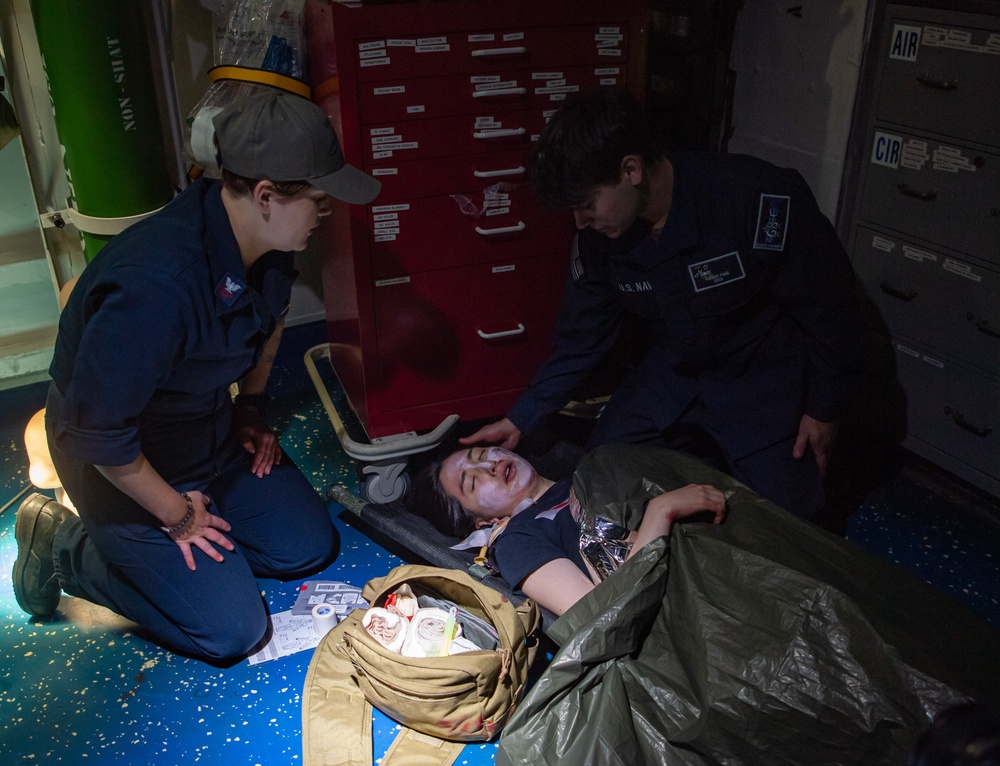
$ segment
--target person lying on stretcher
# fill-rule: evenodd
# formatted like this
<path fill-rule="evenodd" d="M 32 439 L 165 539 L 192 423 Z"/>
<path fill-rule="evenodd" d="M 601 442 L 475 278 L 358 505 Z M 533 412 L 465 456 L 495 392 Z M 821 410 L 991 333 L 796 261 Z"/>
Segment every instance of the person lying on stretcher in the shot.
<path fill-rule="evenodd" d="M 488 534 L 490 561 L 510 586 L 560 616 L 629 557 L 651 541 L 670 534 L 674 522 L 701 515 L 719 525 L 727 514 L 724 492 L 706 484 L 691 484 L 659 495 L 649 502 L 641 523 L 636 531 L 628 531 L 604 519 L 585 514 L 576 500 L 570 477 L 557 482 L 542 476 L 523 458 L 498 446 L 465 448 L 433 462 L 428 469 L 436 497 L 437 527 L 462 537 L 475 529 L 493 528 Z"/>

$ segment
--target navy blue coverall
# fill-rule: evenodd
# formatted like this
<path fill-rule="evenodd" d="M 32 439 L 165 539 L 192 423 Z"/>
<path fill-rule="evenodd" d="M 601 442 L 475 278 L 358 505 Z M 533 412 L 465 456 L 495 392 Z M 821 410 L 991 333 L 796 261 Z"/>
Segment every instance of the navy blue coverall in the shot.
<path fill-rule="evenodd" d="M 296 578 L 319 570 L 333 559 L 339 544 L 323 500 L 287 455 L 262 479 L 251 473 L 252 458 L 232 431 L 233 405 L 227 388 L 254 367 L 263 347 L 287 308 L 295 275 L 291 253 L 265 253 L 247 273 L 216 182 L 199 180 L 161 211 L 115 237 L 82 273 L 62 314 L 52 365 L 46 419 L 50 450 L 61 482 L 81 515 L 62 524 L 52 546 L 56 570 L 64 591 L 105 606 L 141 625 L 171 649 L 210 660 L 238 657 L 253 647 L 265 633 L 269 619 L 255 577 Z M 195 488 L 211 497 L 210 511 L 229 521 L 235 549 L 219 564 L 195 549 L 196 571 L 188 570 L 178 547 L 160 528 L 161 522 L 104 478 L 94 465 L 127 465 L 141 452 L 167 483 L 180 492 Z"/>
<path fill-rule="evenodd" d="M 824 505 L 823 482 L 811 453 L 797 462 L 791 454 L 803 412 L 820 421 L 837 421 L 867 366 L 870 333 L 860 311 L 853 270 L 835 232 L 799 174 L 748 156 L 692 152 L 668 155 L 675 171 L 671 210 L 659 239 L 651 238 L 648 224 L 638 219 L 626 233 L 614 240 L 590 229 L 579 231 L 554 338 L 554 352 L 506 416 L 524 432 L 566 404 L 573 390 L 613 345 L 626 311 L 639 316 L 655 340 L 641 363 L 614 393 L 592 433 L 590 447 L 613 440 L 684 447 L 671 439 L 671 426 L 693 424 L 707 432 L 725 455 L 729 472 L 762 495 L 800 515 L 811 516 Z"/>

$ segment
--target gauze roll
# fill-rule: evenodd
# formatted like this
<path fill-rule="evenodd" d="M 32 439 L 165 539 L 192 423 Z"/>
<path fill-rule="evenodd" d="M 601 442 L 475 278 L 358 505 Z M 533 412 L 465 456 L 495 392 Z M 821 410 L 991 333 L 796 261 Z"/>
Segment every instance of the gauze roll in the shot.
<path fill-rule="evenodd" d="M 419 608 L 411 621 L 401 652 L 403 656 L 419 658 L 439 656 L 446 623 L 449 617 L 449 613 L 441 608 Z"/>
<path fill-rule="evenodd" d="M 397 614 L 380 607 L 372 607 L 367 610 L 362 620 L 362 627 L 377 641 L 391 652 L 400 653 L 407 635 L 408 624 L 404 618 Z"/>

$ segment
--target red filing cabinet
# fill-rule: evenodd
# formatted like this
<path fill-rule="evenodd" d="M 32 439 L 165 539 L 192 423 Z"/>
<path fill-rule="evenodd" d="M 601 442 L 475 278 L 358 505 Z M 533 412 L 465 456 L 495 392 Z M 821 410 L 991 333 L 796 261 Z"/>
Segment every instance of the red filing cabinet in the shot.
<path fill-rule="evenodd" d="M 353 407 L 370 439 L 432 428 L 453 412 L 465 420 L 499 416 L 510 406 L 550 351 L 550 336 L 561 295 L 572 234 L 572 218 L 547 212 L 532 197 L 528 180 L 529 155 L 546 120 L 570 94 L 599 86 L 622 86 L 641 96 L 645 81 L 645 2 L 594 0 L 453 0 L 434 2 L 332 8 L 344 153 L 349 162 L 382 180 L 382 193 L 370 206 L 339 206 L 319 233 L 331 361 Z"/>

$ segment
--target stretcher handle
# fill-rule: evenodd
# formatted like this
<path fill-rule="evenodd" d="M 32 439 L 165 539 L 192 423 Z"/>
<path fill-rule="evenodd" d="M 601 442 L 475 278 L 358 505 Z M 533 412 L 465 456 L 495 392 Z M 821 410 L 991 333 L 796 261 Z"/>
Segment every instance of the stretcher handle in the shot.
<path fill-rule="evenodd" d="M 479 337 L 485 340 L 489 340 L 520 335 L 524 334 L 526 330 L 525 326 L 521 323 L 518 323 L 517 328 L 509 330 L 495 332 L 493 333 L 485 333 L 482 329 L 477 329 L 477 333 Z"/>
<path fill-rule="evenodd" d="M 522 165 L 515 168 L 511 168 L 486 171 L 481 171 L 477 170 L 473 172 L 473 175 L 478 178 L 487 178 L 507 176 L 517 175 L 521 175 L 526 172 L 526 168 Z"/>
<path fill-rule="evenodd" d="M 504 138 L 524 135 L 526 132 L 525 128 L 498 129 L 493 129 L 474 132 L 474 138 L 483 139 Z"/>
<path fill-rule="evenodd" d="M 485 229 L 479 226 L 475 227 L 476 232 L 484 236 L 493 236 L 524 231 L 527 227 L 523 221 L 520 221 L 515 225 L 490 229 Z"/>
<path fill-rule="evenodd" d="M 487 98 L 495 96 L 524 95 L 527 91 L 527 89 L 523 87 L 511 87 L 507 88 L 490 89 L 474 91 L 473 96 L 475 98 Z"/>
<path fill-rule="evenodd" d="M 323 343 L 309 349 L 304 356 L 304 363 L 345 453 L 357 460 L 372 462 L 379 460 L 391 460 L 430 450 L 440 445 L 459 419 L 459 414 L 450 414 L 433 430 L 424 434 L 406 434 L 383 438 L 380 444 L 365 444 L 357 442 L 350 437 L 335 407 L 324 382 L 316 366 L 316 358 L 325 358 L 329 363 L 330 355 L 329 344 Z"/>
<path fill-rule="evenodd" d="M 526 46 L 512 46 L 503 48 L 492 48 L 476 49 L 470 52 L 473 57 L 486 57 L 508 55 L 517 55 L 526 53 Z"/>

